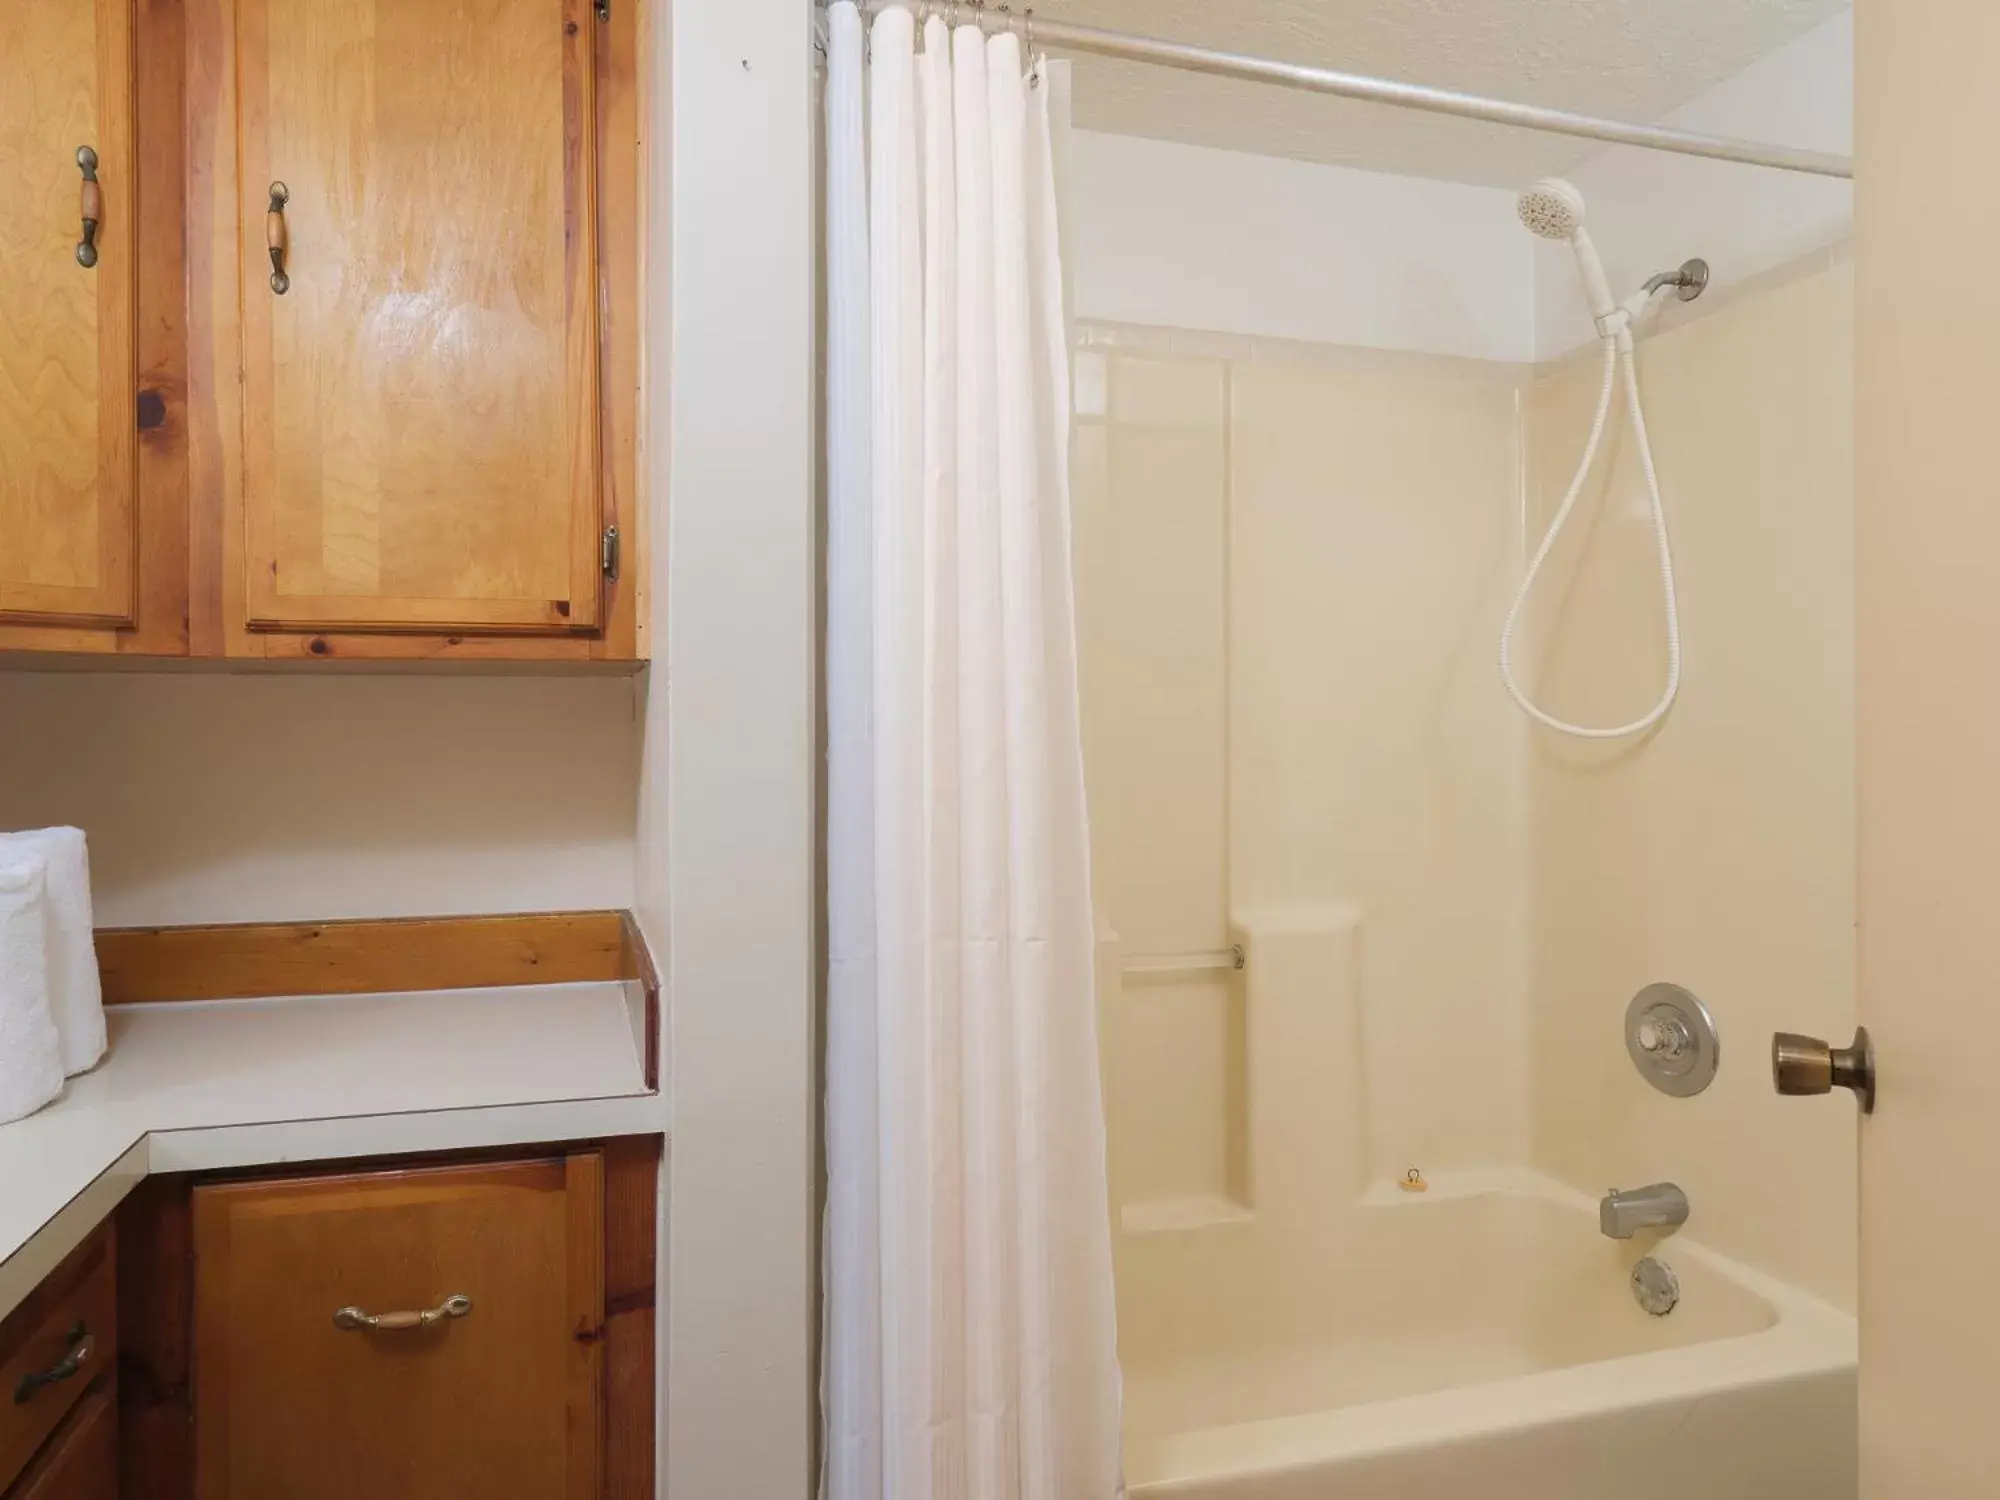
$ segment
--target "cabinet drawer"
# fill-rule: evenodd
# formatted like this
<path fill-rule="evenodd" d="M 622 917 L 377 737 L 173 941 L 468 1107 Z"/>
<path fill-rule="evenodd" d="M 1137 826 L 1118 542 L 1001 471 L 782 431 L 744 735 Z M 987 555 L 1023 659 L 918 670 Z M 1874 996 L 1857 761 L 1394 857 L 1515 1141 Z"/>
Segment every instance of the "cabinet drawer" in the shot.
<path fill-rule="evenodd" d="M 99 1375 L 116 1368 L 116 1283 L 113 1241 L 109 1231 L 100 1231 L 57 1268 L 31 1297 L 0 1323 L 0 1492 L 13 1481 Z"/>
<path fill-rule="evenodd" d="M 293 1500 L 478 1495 L 484 1500 L 595 1496 L 602 1448 L 603 1213 L 602 1158 L 595 1151 L 536 1161 L 198 1186 L 194 1192 L 196 1493 L 204 1500 L 281 1496 Z"/>
<path fill-rule="evenodd" d="M 18 1488 L 8 1493 L 8 1500 L 119 1500 L 116 1404 L 110 1388 L 91 1389 L 75 1406 L 69 1418 L 21 1480 Z"/>

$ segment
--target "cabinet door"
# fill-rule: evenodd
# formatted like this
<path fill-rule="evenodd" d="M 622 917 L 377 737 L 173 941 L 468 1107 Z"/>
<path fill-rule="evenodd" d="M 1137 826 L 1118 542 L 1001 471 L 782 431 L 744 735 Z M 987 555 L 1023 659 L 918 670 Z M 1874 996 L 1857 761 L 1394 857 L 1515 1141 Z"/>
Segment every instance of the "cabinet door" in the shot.
<path fill-rule="evenodd" d="M 252 628 L 565 631 L 599 624 L 600 500 L 594 78 L 598 25 L 591 0 L 237 0 L 244 369 L 244 499 L 247 615 Z"/>
<path fill-rule="evenodd" d="M 109 1389 L 97 1389 L 86 1395 L 9 1496 L 9 1500 L 119 1500 L 116 1400 Z"/>
<path fill-rule="evenodd" d="M 0 620 L 117 625 L 133 619 L 136 555 L 134 194 L 131 133 L 131 0 L 5 0 L 0 5 Z M 98 210 L 87 251 L 84 219 L 87 208 Z"/>
<path fill-rule="evenodd" d="M 494 1500 L 587 1500 L 597 1494 L 602 1436 L 599 1351 L 603 1334 L 602 1158 L 594 1151 L 548 1161 L 202 1186 L 194 1192 L 196 1491 L 201 1500 L 423 1500 L 451 1494 Z"/>

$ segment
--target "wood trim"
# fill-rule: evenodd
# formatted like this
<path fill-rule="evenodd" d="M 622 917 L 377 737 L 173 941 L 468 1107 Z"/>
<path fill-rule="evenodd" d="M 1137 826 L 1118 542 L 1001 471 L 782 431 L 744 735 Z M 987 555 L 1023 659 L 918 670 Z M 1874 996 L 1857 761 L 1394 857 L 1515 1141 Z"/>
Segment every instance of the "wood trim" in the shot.
<path fill-rule="evenodd" d="M 163 1176 L 145 1179 L 118 1208 L 115 1225 L 125 1250 L 118 1263 L 119 1317 L 120 1496 L 125 1500 L 192 1500 L 195 1454 L 192 1406 L 193 1234 L 190 1178 Z"/>
<path fill-rule="evenodd" d="M 602 1493 L 606 1500 L 652 1500 L 656 1478 L 656 1340 L 658 1183 L 663 1144 L 659 1136 L 615 1140 L 604 1143 L 604 1347 L 605 1431 Z"/>
<path fill-rule="evenodd" d="M 179 1000 L 212 1000 L 279 995 L 356 994 L 634 978 L 636 960 L 624 913 L 613 911 L 515 915 L 97 930 L 95 938 L 105 1002 L 114 1005 Z"/>
<path fill-rule="evenodd" d="M 118 650 L 146 654 L 186 654 L 189 640 L 188 326 L 186 272 L 186 164 L 183 0 L 137 0 L 135 37 L 138 285 L 136 429 L 139 518 L 137 630 L 118 636 Z"/>
<path fill-rule="evenodd" d="M 238 201 L 235 0 L 185 0 L 186 185 L 190 510 L 190 645 L 195 656 L 261 656 L 261 646 L 243 630 L 245 562 L 241 527 L 242 449 L 242 398 L 238 368 L 242 339 L 236 216 Z"/>
<path fill-rule="evenodd" d="M 597 1489 L 606 1500 L 654 1500 L 658 1401 L 655 1336 L 658 1265 L 657 1197 L 663 1140 L 652 1135 L 552 1146 L 529 1145 L 431 1157 L 374 1158 L 328 1164 L 307 1175 L 336 1177 L 370 1169 L 418 1169 L 459 1162 L 500 1163 L 545 1160 L 554 1152 L 565 1156 L 565 1170 L 602 1173 L 602 1221 L 574 1226 L 573 1254 L 594 1243 L 601 1257 L 602 1316 L 579 1326 L 579 1349 L 601 1347 Z M 200 1182 L 301 1175 L 296 1165 L 274 1166 L 264 1171 L 153 1177 L 142 1183 L 117 1211 L 117 1231 L 126 1251 L 119 1258 L 121 1489 L 122 1500 L 193 1500 L 197 1436 L 192 1405 L 194 1304 L 193 1189 Z"/>
<path fill-rule="evenodd" d="M 602 579 L 603 631 L 591 644 L 593 657 L 607 660 L 644 659 L 651 537 L 641 476 L 645 322 L 643 240 L 648 190 L 643 139 L 646 86 L 640 61 L 649 19 L 643 0 L 614 4 L 596 50 L 597 84 L 598 253 L 601 269 L 601 523 L 619 528 L 622 555 L 617 579 Z"/>
<path fill-rule="evenodd" d="M 603 604 L 600 541 L 604 512 L 601 453 L 602 415 L 599 264 L 598 152 L 602 143 L 597 104 L 599 30 L 592 0 L 564 0 L 564 40 L 561 71 L 564 125 L 564 203 L 566 303 L 564 402 L 569 458 L 568 487 L 572 516 L 571 585 L 563 618 L 573 626 L 601 628 Z"/>
<path fill-rule="evenodd" d="M 644 1078 L 648 1089 L 659 1089 L 661 1032 L 659 999 L 660 987 L 658 975 L 648 946 L 634 914 L 628 911 L 621 914 L 621 963 L 624 971 L 621 977 L 643 984 L 645 997 L 644 1016 L 645 1033 L 643 1052 Z"/>
<path fill-rule="evenodd" d="M 602 1389 L 603 1335 L 606 1314 L 604 1160 L 597 1150 L 572 1153 L 563 1162 L 566 1201 L 569 1212 L 567 1248 L 572 1342 L 568 1379 L 568 1493 L 572 1500 L 597 1500 L 604 1457 L 606 1423 Z"/>
<path fill-rule="evenodd" d="M 102 149 L 113 169 L 101 186 L 105 218 L 100 230 L 102 283 L 99 307 L 99 369 L 118 373 L 101 384 L 107 407 L 100 412 L 100 476 L 114 476 L 123 498 L 122 525 L 103 525 L 99 536 L 101 577 L 105 580 L 109 622 L 127 628 L 136 624 L 138 495 L 136 418 L 138 365 L 137 342 L 139 259 L 144 240 L 137 219 L 139 196 L 135 181 L 141 166 L 136 147 L 136 86 L 133 64 L 136 17 L 135 0 L 96 0 L 99 75 L 102 85 L 99 127 Z"/>
<path fill-rule="evenodd" d="M 192 1236 L 187 1258 L 192 1268 L 193 1288 L 189 1303 L 191 1363 L 184 1376 L 189 1390 L 193 1467 L 191 1488 L 197 1493 L 212 1494 L 216 1478 L 225 1472 L 230 1446 L 232 1412 L 230 1402 L 206 1402 L 206 1420 L 192 1421 L 195 1409 L 193 1382 L 196 1374 L 209 1390 L 231 1388 L 229 1344 L 214 1319 L 203 1319 L 201 1309 L 225 1294 L 231 1282 L 230 1203 L 223 1197 L 195 1195 L 190 1187 L 191 1209 L 187 1219 Z"/>

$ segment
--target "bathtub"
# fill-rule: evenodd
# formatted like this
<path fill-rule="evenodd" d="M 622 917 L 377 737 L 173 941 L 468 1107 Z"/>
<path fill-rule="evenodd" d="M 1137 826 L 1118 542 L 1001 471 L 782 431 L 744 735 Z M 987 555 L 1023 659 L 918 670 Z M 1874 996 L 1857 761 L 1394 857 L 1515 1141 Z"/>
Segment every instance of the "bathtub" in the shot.
<path fill-rule="evenodd" d="M 1423 1196 L 1384 1187 L 1316 1224 L 1262 1225 L 1256 1217 L 1119 1237 L 1121 1348 L 1126 1380 L 1126 1471 L 1132 1495 L 1152 1500 L 1849 1500 L 1855 1495 L 1856 1335 L 1852 1317 L 1705 1249 L 1686 1234 L 1613 1242 L 1599 1235 L 1594 1201 L 1531 1174 L 1435 1183 Z M 1680 1281 L 1680 1304 L 1664 1318 L 1643 1312 L 1628 1287 L 1631 1266 L 1648 1252 L 1670 1265 Z"/>

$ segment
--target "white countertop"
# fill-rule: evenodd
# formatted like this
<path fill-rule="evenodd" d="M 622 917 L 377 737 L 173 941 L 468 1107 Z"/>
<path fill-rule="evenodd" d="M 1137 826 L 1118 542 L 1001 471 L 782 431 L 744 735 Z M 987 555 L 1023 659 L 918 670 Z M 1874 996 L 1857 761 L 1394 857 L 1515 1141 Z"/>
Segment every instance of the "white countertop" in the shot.
<path fill-rule="evenodd" d="M 178 1171 L 664 1131 L 665 1105 L 644 1080 L 643 1006 L 621 982 L 601 982 L 373 995 L 288 998 L 116 1007 L 109 1012 L 110 1048 L 105 1060 L 44 1111 L 0 1128 L 0 1317 L 10 1310 L 150 1172 Z"/>

